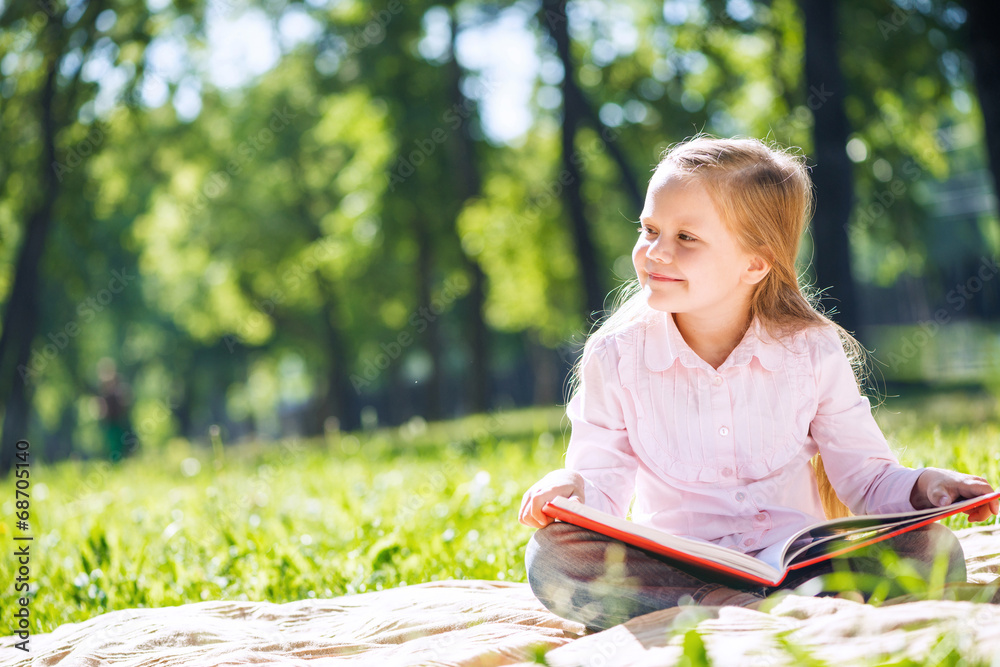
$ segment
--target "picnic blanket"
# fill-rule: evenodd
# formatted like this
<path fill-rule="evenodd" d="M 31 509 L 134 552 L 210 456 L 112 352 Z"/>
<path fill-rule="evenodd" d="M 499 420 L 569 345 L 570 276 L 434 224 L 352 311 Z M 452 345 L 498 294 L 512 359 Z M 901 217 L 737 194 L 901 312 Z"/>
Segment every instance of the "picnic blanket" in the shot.
<path fill-rule="evenodd" d="M 1000 652 L 1000 605 L 944 600 L 923 600 L 877 607 L 842 599 L 788 596 L 767 613 L 726 606 L 657 611 L 599 633 L 587 633 L 582 625 L 554 616 L 537 602 L 526 584 L 475 580 L 434 582 L 330 599 L 311 599 L 282 604 L 262 602 L 211 601 L 164 608 L 113 611 L 30 639 L 30 654 L 13 648 L 15 637 L 0 639 L 0 664 L 28 667 L 121 665 L 140 666 L 275 664 L 311 667 L 342 664 L 477 667 L 532 664 L 541 654 L 552 667 L 677 664 L 684 651 L 685 629 L 695 627 L 712 664 L 760 667 L 801 664 L 805 655 L 834 664 L 881 664 L 909 657 L 918 660 L 955 650 L 989 664 Z M 1000 527 L 992 525 L 959 531 L 967 558 L 970 583 L 987 584 L 1000 577 Z"/>

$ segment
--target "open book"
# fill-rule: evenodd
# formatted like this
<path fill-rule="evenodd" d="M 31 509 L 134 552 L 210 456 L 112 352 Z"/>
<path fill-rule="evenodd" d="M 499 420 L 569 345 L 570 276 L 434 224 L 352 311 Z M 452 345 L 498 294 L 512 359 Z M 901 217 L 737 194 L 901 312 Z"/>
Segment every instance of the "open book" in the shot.
<path fill-rule="evenodd" d="M 956 513 L 984 504 L 1000 496 L 1000 490 L 992 493 L 961 501 L 942 507 L 891 514 L 853 516 L 814 524 L 789 537 L 786 541 L 767 547 L 753 556 L 707 542 L 676 536 L 614 516 L 587 506 L 576 500 L 558 497 L 546 504 L 542 511 L 553 518 L 596 531 L 640 548 L 671 558 L 685 565 L 741 580 L 772 586 L 780 584 L 790 570 L 799 569 L 915 529 Z"/>

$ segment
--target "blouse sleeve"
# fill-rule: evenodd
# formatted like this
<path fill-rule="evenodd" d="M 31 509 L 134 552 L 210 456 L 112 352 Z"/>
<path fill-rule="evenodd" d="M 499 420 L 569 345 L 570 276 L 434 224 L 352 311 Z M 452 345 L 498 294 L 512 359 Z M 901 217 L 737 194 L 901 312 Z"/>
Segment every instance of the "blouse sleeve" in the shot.
<path fill-rule="evenodd" d="M 634 489 L 637 462 L 628 439 L 622 405 L 623 388 L 609 348 L 612 341 L 605 339 L 586 348 L 583 355 L 580 387 L 567 405 L 567 415 L 571 422 L 571 434 L 566 457 L 566 467 L 580 473 L 585 480 L 584 501 L 586 505 L 625 519 Z"/>
<path fill-rule="evenodd" d="M 899 464 L 872 415 L 869 400 L 859 392 L 850 362 L 835 330 L 827 328 L 813 336 L 810 348 L 818 393 L 817 412 L 810 425 L 810 433 L 818 447 L 828 476 L 837 494 L 854 514 L 874 514 L 913 511 L 909 498 L 913 486 L 922 469 L 910 469 Z"/>

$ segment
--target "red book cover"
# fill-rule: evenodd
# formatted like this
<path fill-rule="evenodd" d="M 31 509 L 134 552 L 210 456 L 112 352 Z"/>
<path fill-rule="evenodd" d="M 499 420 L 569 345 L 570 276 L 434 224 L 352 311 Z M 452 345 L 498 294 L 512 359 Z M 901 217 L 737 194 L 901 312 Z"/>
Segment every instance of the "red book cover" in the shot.
<path fill-rule="evenodd" d="M 801 530 L 776 548 L 769 547 L 771 562 L 731 549 L 706 542 L 673 535 L 608 514 L 566 498 L 555 498 L 542 509 L 544 513 L 556 519 L 593 530 L 637 547 L 672 559 L 683 565 L 723 576 L 770 586 L 779 585 L 790 570 L 802 568 L 861 548 L 984 504 L 1000 496 L 1000 490 L 989 494 L 960 501 L 943 507 L 892 514 L 855 516 L 818 523 Z"/>

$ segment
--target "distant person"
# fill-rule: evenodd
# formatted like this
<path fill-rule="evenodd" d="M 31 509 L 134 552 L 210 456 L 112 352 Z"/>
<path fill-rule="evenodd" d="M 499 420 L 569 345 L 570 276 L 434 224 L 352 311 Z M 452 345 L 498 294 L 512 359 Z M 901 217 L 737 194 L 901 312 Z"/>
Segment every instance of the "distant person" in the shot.
<path fill-rule="evenodd" d="M 826 518 L 822 497 L 833 490 L 855 514 L 891 513 L 934 507 L 992 492 L 984 478 L 935 468 L 910 469 L 899 464 L 874 420 L 851 363 L 864 352 L 846 331 L 816 310 L 799 285 L 795 263 L 812 204 L 811 183 L 801 158 L 751 139 L 724 140 L 698 137 L 667 150 L 651 178 L 632 256 L 637 279 L 617 310 L 590 336 L 574 374 L 580 382 L 566 409 L 573 426 L 564 468 L 550 473 L 524 493 L 519 522 L 537 528 L 525 551 L 528 580 L 538 600 L 555 613 L 602 630 L 639 615 L 684 604 L 756 606 L 777 589 L 790 589 L 833 570 L 830 560 L 796 571 L 778 587 L 735 587 L 681 570 L 648 552 L 570 523 L 555 522 L 541 510 L 554 497 L 576 497 L 587 505 L 624 519 L 634 492 L 633 520 L 672 534 L 703 540 L 752 555 Z M 947 582 L 966 582 L 965 558 L 957 538 L 946 526 L 934 523 L 834 560 L 856 572 L 869 572 L 893 581 L 880 562 L 877 547 L 894 550 L 927 577 L 937 554 L 947 563 Z M 983 521 L 998 511 L 997 499 L 967 512 L 972 521 Z M 819 452 L 825 473 L 817 476 L 810 462 Z M 616 553 L 616 573 L 605 566 Z"/>
<path fill-rule="evenodd" d="M 97 369 L 99 381 L 99 418 L 104 435 L 106 455 L 115 463 L 133 452 L 136 445 L 135 439 L 132 433 L 130 418 L 131 393 L 127 384 L 118 374 L 115 362 L 109 358 L 103 358 L 98 362 Z"/>

